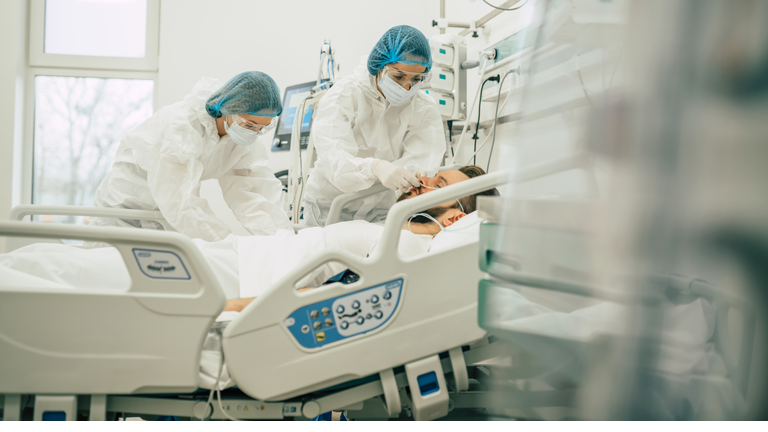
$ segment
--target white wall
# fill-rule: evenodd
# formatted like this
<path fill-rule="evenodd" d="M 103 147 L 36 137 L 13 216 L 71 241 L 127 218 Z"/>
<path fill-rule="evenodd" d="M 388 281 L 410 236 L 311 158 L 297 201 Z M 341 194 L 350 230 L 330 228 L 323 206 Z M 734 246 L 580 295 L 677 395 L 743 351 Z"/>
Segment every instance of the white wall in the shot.
<path fill-rule="evenodd" d="M 21 154 L 23 119 L 24 78 L 27 62 L 27 3 L 23 0 L 5 0 L 0 3 L 0 53 L 2 57 L 0 64 L 0 220 L 6 220 L 12 207 L 19 204 L 21 196 Z M 0 237 L 0 253 L 5 247 L 5 238 Z"/>

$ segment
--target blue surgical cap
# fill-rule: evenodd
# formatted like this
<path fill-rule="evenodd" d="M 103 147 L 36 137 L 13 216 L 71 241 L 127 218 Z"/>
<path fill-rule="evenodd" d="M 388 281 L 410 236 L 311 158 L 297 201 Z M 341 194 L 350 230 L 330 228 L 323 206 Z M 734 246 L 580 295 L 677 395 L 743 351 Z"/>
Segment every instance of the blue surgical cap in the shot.
<path fill-rule="evenodd" d="M 380 39 L 376 44 L 369 55 L 367 63 L 368 72 L 372 75 L 377 75 L 379 70 L 387 64 L 393 63 L 416 64 L 425 66 L 427 71 L 431 70 L 432 62 L 431 53 L 429 43 L 426 37 L 418 30 L 412 27 L 405 25 L 401 25 L 390 28 Z"/>
<path fill-rule="evenodd" d="M 256 71 L 247 71 L 239 74 L 232 78 L 223 86 L 213 93 L 207 101 L 205 106 L 208 114 L 215 118 L 232 115 L 245 114 L 268 117 L 275 117 L 282 113 L 281 97 L 279 88 L 273 79 L 265 73 Z"/>

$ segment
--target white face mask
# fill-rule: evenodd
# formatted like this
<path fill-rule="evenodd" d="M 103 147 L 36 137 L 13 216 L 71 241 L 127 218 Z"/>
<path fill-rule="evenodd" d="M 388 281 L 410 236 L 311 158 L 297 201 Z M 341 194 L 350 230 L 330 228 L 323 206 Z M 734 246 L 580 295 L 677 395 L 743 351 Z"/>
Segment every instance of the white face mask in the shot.
<path fill-rule="evenodd" d="M 386 74 L 382 74 L 383 78 L 378 83 L 379 86 L 386 99 L 393 105 L 398 105 L 404 102 L 416 94 L 421 89 L 421 82 L 411 87 L 411 88 L 408 92 L 401 86 L 393 80 Z"/>
<path fill-rule="evenodd" d="M 225 117 L 224 121 L 224 125 L 225 131 L 231 138 L 236 144 L 243 146 L 248 146 L 254 143 L 257 139 L 259 135 L 258 133 L 245 128 L 239 125 L 237 122 L 233 121 L 231 126 L 229 125 Z"/>

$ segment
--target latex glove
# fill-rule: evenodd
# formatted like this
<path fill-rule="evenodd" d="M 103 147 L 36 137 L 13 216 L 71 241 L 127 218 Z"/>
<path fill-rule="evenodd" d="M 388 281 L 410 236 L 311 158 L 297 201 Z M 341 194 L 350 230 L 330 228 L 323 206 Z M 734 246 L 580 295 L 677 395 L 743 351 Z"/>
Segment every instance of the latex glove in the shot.
<path fill-rule="evenodd" d="M 426 171 L 421 169 L 417 169 L 414 173 L 414 176 L 418 179 L 422 178 L 420 177 L 425 177 L 427 176 L 427 172 Z"/>
<path fill-rule="evenodd" d="M 413 187 L 417 187 L 421 184 L 416 176 L 402 168 L 387 161 L 381 160 L 377 160 L 371 167 L 371 171 L 381 182 L 387 188 L 397 191 L 402 191 L 407 190 Z"/>

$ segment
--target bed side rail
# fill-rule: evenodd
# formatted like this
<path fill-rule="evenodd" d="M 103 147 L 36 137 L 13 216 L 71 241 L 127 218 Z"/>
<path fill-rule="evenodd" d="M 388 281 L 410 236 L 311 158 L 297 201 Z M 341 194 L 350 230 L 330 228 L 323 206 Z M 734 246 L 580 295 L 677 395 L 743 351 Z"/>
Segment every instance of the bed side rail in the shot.
<path fill-rule="evenodd" d="M 219 312 L 224 308 L 226 300 L 225 295 L 212 270 L 198 249 L 191 240 L 182 234 L 170 232 L 109 227 L 71 226 L 73 225 L 27 223 L 15 221 L 8 222 L 2 221 L 0 225 L 0 236 L 48 239 L 72 239 L 108 243 L 113 245 L 120 253 L 131 278 L 131 285 L 128 291 L 147 307 L 153 310 L 169 314 L 199 314 L 210 315 L 218 307 Z M 151 267 L 153 262 L 146 254 L 162 253 L 174 268 L 157 271 Z M 178 301 L 184 298 L 201 298 L 206 300 L 189 303 Z"/>
<path fill-rule="evenodd" d="M 39 215 L 72 216 L 107 217 L 112 218 L 145 220 L 158 222 L 168 231 L 175 231 L 159 211 L 151 211 L 97 207 L 81 206 L 36 205 L 18 205 L 11 210 L 9 220 L 21 221 L 27 216 Z"/>

